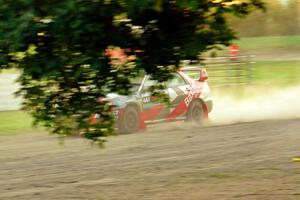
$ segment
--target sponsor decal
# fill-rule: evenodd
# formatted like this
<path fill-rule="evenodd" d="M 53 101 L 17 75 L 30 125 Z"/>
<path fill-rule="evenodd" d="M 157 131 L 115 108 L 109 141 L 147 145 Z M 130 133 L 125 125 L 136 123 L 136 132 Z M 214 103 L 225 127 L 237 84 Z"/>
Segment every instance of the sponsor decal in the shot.
<path fill-rule="evenodd" d="M 196 98 L 198 94 L 199 96 L 199 89 L 198 87 L 194 85 L 195 86 L 191 86 L 190 89 L 190 90 L 187 96 L 184 100 L 186 107 L 188 107 L 190 103 L 191 103 L 195 96 Z"/>
<path fill-rule="evenodd" d="M 170 115 L 168 117 L 169 120 L 172 120 L 179 116 L 187 111 L 189 105 L 192 101 L 193 99 L 197 98 L 200 94 L 200 90 L 199 86 L 195 85 L 191 85 L 189 88 L 189 90 L 188 94 L 178 105 L 173 111 L 171 111 Z"/>

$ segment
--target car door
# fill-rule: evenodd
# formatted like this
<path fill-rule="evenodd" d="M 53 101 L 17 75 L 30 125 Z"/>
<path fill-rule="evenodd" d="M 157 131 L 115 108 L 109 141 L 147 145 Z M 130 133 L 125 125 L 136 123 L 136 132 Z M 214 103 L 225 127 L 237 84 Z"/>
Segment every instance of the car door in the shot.
<path fill-rule="evenodd" d="M 168 81 L 167 82 L 166 87 L 167 85 L 167 90 L 171 104 L 169 106 L 169 115 L 166 117 L 171 120 L 176 119 L 185 118 L 185 113 L 187 109 L 185 102 L 185 100 L 191 88 L 189 84 L 177 73 L 174 73 L 172 78 Z"/>
<path fill-rule="evenodd" d="M 154 122 L 152 123 L 159 121 L 164 118 L 169 114 L 169 107 L 157 98 L 158 97 L 153 96 L 151 91 L 150 90 L 151 86 L 157 84 L 157 81 L 153 80 L 150 79 L 150 76 L 146 76 L 142 86 L 141 92 L 141 99 L 143 107 L 142 117 L 145 122 L 149 123 L 150 122 Z"/>

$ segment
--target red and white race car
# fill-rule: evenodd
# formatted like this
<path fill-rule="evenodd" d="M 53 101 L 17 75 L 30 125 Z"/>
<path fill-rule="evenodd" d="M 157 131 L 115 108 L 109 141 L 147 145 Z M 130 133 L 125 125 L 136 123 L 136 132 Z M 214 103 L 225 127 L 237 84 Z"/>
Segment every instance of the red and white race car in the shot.
<path fill-rule="evenodd" d="M 158 82 L 150 79 L 150 76 L 146 75 L 139 82 L 134 84 L 135 91 L 131 95 L 127 96 L 111 93 L 107 95 L 106 100 L 111 102 L 113 105 L 113 110 L 115 114 L 118 130 L 121 133 L 132 133 L 145 128 L 148 123 L 167 122 L 178 120 L 193 121 L 199 123 L 203 123 L 204 120 L 208 118 L 208 114 L 212 110 L 213 102 L 209 86 L 206 80 L 208 77 L 205 69 L 184 68 L 174 73 L 172 78 L 165 83 L 166 88 L 165 92 L 169 97 L 171 104 L 167 104 L 157 101 L 157 97 L 154 97 L 149 90 L 149 88 Z M 199 75 L 196 81 L 187 74 L 195 74 L 196 71 Z M 91 119 L 96 122 L 99 115 L 95 114 Z"/>

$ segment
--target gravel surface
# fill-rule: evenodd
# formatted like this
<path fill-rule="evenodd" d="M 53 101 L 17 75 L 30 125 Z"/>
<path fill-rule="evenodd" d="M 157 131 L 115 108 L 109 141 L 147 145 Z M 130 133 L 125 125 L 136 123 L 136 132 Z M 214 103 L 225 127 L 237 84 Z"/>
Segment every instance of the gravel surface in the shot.
<path fill-rule="evenodd" d="M 0 199 L 7 200 L 71 200 L 79 199 L 86 200 L 90 199 L 101 200 L 145 200 L 149 199 L 160 200 L 200 200 L 204 199 L 211 200 L 231 199 L 296 200 L 300 199 L 300 163 L 291 162 L 291 157 L 300 154 L 300 119 L 293 119 L 289 120 L 275 120 L 209 127 L 200 127 L 191 124 L 177 123 L 152 126 L 149 130 L 140 133 L 110 137 L 104 149 L 93 147 L 80 138 L 75 137 L 66 139 L 64 145 L 60 145 L 58 140 L 55 136 L 42 133 L 0 137 Z"/>

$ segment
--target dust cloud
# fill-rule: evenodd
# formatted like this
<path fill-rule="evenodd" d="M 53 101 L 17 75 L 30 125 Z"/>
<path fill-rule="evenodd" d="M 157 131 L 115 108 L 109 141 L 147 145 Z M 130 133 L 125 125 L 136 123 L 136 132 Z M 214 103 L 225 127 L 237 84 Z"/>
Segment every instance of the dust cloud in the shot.
<path fill-rule="evenodd" d="M 300 118 L 300 85 L 295 87 L 278 89 L 275 90 L 270 88 L 265 89 L 264 93 L 260 92 L 257 93 L 252 91 L 251 93 L 247 94 L 247 98 L 238 99 L 233 97 L 229 95 L 221 95 L 215 96 L 214 101 L 214 106 L 213 110 L 210 114 L 210 120 L 212 125 L 217 124 L 226 124 L 242 122 L 247 122 L 272 119 L 277 119 Z"/>
<path fill-rule="evenodd" d="M 249 90 L 245 97 L 241 98 L 237 98 L 237 95 L 230 92 L 227 94 L 214 94 L 213 88 L 212 91 L 214 98 L 214 106 L 212 111 L 209 115 L 209 121 L 201 125 L 205 127 L 233 124 L 245 122 L 251 122 L 267 120 L 282 119 L 289 119 L 300 118 L 300 85 L 294 87 L 278 89 L 279 88 L 257 88 L 254 90 Z M 178 131 L 185 132 L 190 129 L 194 129 L 199 130 L 199 124 L 195 123 L 188 123 L 181 121 L 174 122 L 149 125 L 147 131 L 160 132 Z"/>

